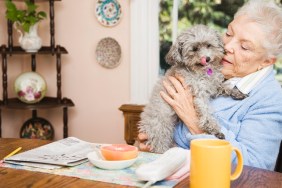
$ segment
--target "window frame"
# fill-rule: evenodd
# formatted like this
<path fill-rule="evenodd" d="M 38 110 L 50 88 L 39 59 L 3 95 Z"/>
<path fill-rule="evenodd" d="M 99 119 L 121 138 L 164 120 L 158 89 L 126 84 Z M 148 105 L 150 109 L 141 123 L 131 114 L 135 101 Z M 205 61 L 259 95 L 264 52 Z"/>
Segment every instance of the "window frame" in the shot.
<path fill-rule="evenodd" d="M 130 45 L 131 53 L 130 81 L 130 103 L 137 104 L 146 104 L 148 101 L 153 87 L 158 79 L 159 75 L 159 22 L 158 18 L 159 14 L 159 0 L 151 0 L 147 1 L 141 0 L 131 0 L 130 5 L 131 13 L 131 40 Z"/>

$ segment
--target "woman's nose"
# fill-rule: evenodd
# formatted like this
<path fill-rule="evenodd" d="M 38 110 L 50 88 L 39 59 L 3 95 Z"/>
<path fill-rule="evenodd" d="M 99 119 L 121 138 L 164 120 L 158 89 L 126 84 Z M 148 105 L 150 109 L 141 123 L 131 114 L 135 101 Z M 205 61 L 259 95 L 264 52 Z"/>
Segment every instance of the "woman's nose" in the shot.
<path fill-rule="evenodd" d="M 225 53 L 234 53 L 234 44 L 233 40 L 228 40 L 230 41 L 225 41 L 224 46 Z"/>

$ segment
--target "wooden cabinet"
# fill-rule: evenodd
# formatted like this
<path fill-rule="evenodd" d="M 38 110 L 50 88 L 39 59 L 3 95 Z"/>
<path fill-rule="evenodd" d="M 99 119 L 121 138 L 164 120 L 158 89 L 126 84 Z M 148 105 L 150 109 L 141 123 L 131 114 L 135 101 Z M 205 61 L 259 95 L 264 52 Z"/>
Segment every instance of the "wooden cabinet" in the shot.
<path fill-rule="evenodd" d="M 62 77 L 61 72 L 62 65 L 61 64 L 61 55 L 69 53 L 64 47 L 55 44 L 55 33 L 54 10 L 54 6 L 55 2 L 61 0 L 33 0 L 32 2 L 39 3 L 49 1 L 50 32 L 50 46 L 43 46 L 38 52 L 34 53 L 30 53 L 26 52 L 18 46 L 13 46 L 13 23 L 8 20 L 8 38 L 7 45 L 5 44 L 1 45 L 0 49 L 2 58 L 2 82 L 3 97 L 0 103 L 0 138 L 2 135 L 1 129 L 2 124 L 1 111 L 7 109 L 13 109 L 32 110 L 32 117 L 37 117 L 37 111 L 43 109 L 62 108 L 63 112 L 63 136 L 64 138 L 68 137 L 68 107 L 73 107 L 74 105 L 71 99 L 65 98 L 62 97 L 62 93 L 61 86 L 62 82 L 61 77 Z M 56 71 L 56 81 L 57 89 L 56 96 L 45 96 L 40 102 L 32 104 L 23 103 L 17 98 L 10 98 L 8 92 L 8 87 L 13 87 L 13 83 L 10 83 L 9 76 L 7 73 L 8 66 L 8 62 L 15 56 L 30 56 L 31 64 L 31 71 L 36 71 L 37 64 L 36 57 L 41 55 L 46 56 L 54 56 L 54 63 L 56 63 L 56 70 L 49 70 L 52 71 Z M 19 1 L 21 0 L 14 0 Z"/>
<path fill-rule="evenodd" d="M 142 113 L 144 106 L 144 105 L 125 104 L 118 109 L 121 110 L 123 112 L 124 118 L 124 138 L 127 144 L 133 145 L 134 144 L 138 134 L 138 125 L 137 125 L 140 120 L 140 114 Z"/>

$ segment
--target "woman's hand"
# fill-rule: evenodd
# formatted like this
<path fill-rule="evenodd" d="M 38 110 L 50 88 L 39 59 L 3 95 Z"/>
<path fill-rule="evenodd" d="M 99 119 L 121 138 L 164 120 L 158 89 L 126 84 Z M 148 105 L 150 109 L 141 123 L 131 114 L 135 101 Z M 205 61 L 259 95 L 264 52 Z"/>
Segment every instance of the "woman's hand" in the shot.
<path fill-rule="evenodd" d="M 150 150 L 150 146 L 146 145 L 146 142 L 148 138 L 146 134 L 144 133 L 139 133 L 137 137 L 138 144 L 139 144 L 138 146 L 140 151 L 142 151 L 149 152 Z"/>
<path fill-rule="evenodd" d="M 171 86 L 168 82 L 164 81 L 163 84 L 167 92 L 161 91 L 160 94 L 165 101 L 172 107 L 178 116 L 183 122 L 185 124 L 192 134 L 200 134 L 204 132 L 198 128 L 198 119 L 196 111 L 194 107 L 193 101 L 193 97 L 189 87 L 185 84 L 184 79 L 184 78 L 180 76 L 176 76 L 174 77 L 170 76 L 169 79 L 172 85 Z"/>

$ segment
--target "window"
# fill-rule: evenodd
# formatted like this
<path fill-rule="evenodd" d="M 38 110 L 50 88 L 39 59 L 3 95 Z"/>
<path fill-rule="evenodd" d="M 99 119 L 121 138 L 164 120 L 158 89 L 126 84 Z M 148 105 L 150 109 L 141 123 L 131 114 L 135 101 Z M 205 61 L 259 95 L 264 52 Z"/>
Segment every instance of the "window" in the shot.
<path fill-rule="evenodd" d="M 173 0 L 131 0 L 131 47 L 131 80 L 130 103 L 139 104 L 146 104 L 149 98 L 151 91 L 157 80 L 159 75 L 164 73 L 168 66 L 164 60 L 165 55 L 168 51 L 172 43 L 171 34 L 172 28 L 171 13 L 173 2 Z M 180 32 L 193 24 L 201 23 L 206 24 L 219 30 L 223 30 L 231 20 L 234 14 L 237 10 L 246 0 L 179 0 L 180 4 L 178 14 L 179 19 L 178 24 L 178 32 Z M 282 73 L 282 60 L 275 65 L 278 74 Z M 278 2 L 282 2 L 282 0 L 275 0 Z M 282 75 L 280 77 L 282 82 Z"/>

